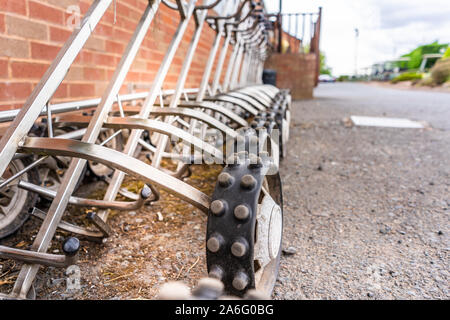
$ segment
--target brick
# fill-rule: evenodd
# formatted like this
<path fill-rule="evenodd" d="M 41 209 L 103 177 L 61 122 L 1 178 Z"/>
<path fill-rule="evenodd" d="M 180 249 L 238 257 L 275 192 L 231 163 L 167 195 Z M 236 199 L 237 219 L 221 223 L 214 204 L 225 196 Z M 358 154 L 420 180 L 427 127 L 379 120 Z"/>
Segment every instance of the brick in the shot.
<path fill-rule="evenodd" d="M 46 2 L 53 5 L 57 7 L 59 7 L 65 10 L 66 10 L 66 8 L 72 5 L 77 5 L 79 4 L 79 0 L 46 0 Z"/>
<path fill-rule="evenodd" d="M 23 15 L 26 15 L 26 1 L 24 0 L 1 0 L 0 3 L 0 11 L 3 11 L 15 13 Z"/>
<path fill-rule="evenodd" d="M 70 81 L 80 81 L 84 79 L 84 76 L 83 67 L 73 66 L 71 66 L 65 78 L 65 80 Z"/>
<path fill-rule="evenodd" d="M 0 83 L 0 99 L 4 100 L 5 101 L 12 101 L 21 99 L 25 99 L 30 95 L 32 90 L 31 85 L 30 83 L 23 83 L 7 82 L 5 83 Z"/>
<path fill-rule="evenodd" d="M 86 67 L 85 69 L 84 67 L 84 78 L 87 80 L 106 80 L 106 74 L 105 69 L 95 68 Z"/>
<path fill-rule="evenodd" d="M 107 37 L 112 37 L 113 31 L 112 27 L 109 26 L 105 24 L 100 23 L 96 26 L 94 34 Z"/>
<path fill-rule="evenodd" d="M 56 42 L 66 42 L 72 32 L 68 30 L 51 26 L 50 29 L 50 40 Z"/>
<path fill-rule="evenodd" d="M 95 89 L 94 85 L 90 84 L 71 84 L 69 85 L 70 97 L 74 98 L 79 97 L 91 97 L 95 95 Z"/>
<path fill-rule="evenodd" d="M 27 41 L 15 39 L 4 38 L 0 37 L 0 56 L 7 56 L 17 58 L 28 58 L 29 56 L 29 46 Z"/>
<path fill-rule="evenodd" d="M 8 78 L 8 61 L 6 60 L 0 60 L 0 78 Z"/>
<path fill-rule="evenodd" d="M 108 84 L 107 82 L 101 83 L 95 83 L 94 87 L 95 89 L 95 93 L 94 95 L 98 97 L 103 95 L 107 88 Z"/>
<path fill-rule="evenodd" d="M 106 40 L 105 44 L 105 48 L 108 53 L 112 53 L 119 54 L 121 55 L 124 51 L 125 46 L 122 44 L 114 41 L 108 40 Z"/>
<path fill-rule="evenodd" d="M 85 50 L 82 50 L 78 55 L 76 59 L 75 58 L 75 63 L 86 64 L 92 64 L 93 62 L 93 53 Z"/>
<path fill-rule="evenodd" d="M 8 34 L 23 37 L 29 39 L 47 40 L 47 28 L 44 24 L 33 21 L 12 16 L 6 16 L 6 23 Z"/>
<path fill-rule="evenodd" d="M 61 47 L 57 46 L 44 44 L 33 42 L 31 42 L 31 55 L 33 59 L 35 59 L 50 60 L 50 61 L 54 60 L 58 53 Z"/>
<path fill-rule="evenodd" d="M 104 51 L 105 49 L 105 41 L 102 39 L 97 38 L 99 37 L 93 37 L 91 36 L 87 41 L 84 47 L 84 48 L 89 49 L 96 51 Z"/>
<path fill-rule="evenodd" d="M 114 29 L 113 34 L 114 34 L 113 38 L 119 40 L 128 42 L 131 39 L 132 33 L 127 31 L 122 30 L 115 28 Z"/>
<path fill-rule="evenodd" d="M 64 16 L 63 11 L 43 4 L 32 1 L 29 1 L 29 14 L 30 18 L 33 18 L 49 22 L 52 22 L 59 25 L 63 24 L 63 20 Z"/>
<path fill-rule="evenodd" d="M 5 111 L 10 110 L 17 109 L 21 107 L 21 105 L 9 104 L 3 104 L 1 105 L 0 106 L 0 111 Z M 0 130 L 0 136 L 3 135 L 6 130 L 6 128 L 1 127 Z"/>
<path fill-rule="evenodd" d="M 53 98 L 59 99 L 60 98 L 66 98 L 68 95 L 68 85 L 64 83 L 62 83 L 55 92 L 53 96 Z"/>
<path fill-rule="evenodd" d="M 98 65 L 105 66 L 115 67 L 116 65 L 115 57 L 110 55 L 99 53 L 94 53 L 93 56 L 93 60 L 94 64 Z"/>
<path fill-rule="evenodd" d="M 131 71 L 127 73 L 126 81 L 135 82 L 139 82 L 140 80 L 140 74 L 137 72 Z"/>
<path fill-rule="evenodd" d="M 5 16 L 4 14 L 0 14 L 0 33 L 5 33 L 6 29 L 5 24 Z"/>
<path fill-rule="evenodd" d="M 80 1 L 79 4 L 78 4 L 81 10 L 81 14 L 83 15 L 87 12 L 89 8 L 91 3 L 89 2 L 84 1 Z"/>
<path fill-rule="evenodd" d="M 49 64 L 34 63 L 26 62 L 11 62 L 12 77 L 15 78 L 40 79 L 48 68 Z"/>

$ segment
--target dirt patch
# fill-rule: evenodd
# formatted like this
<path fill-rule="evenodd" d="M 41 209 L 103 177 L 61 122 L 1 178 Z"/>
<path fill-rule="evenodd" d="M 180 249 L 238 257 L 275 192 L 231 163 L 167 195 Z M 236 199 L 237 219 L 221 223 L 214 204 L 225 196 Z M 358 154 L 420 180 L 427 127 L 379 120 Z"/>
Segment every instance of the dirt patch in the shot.
<path fill-rule="evenodd" d="M 78 266 L 81 272 L 81 290 L 67 291 L 65 270 L 49 267 L 42 267 L 37 275 L 36 288 L 38 299 L 154 299 L 161 284 L 171 280 L 182 280 L 193 287 L 197 280 L 206 275 L 205 248 L 206 216 L 203 212 L 167 193 L 162 190 L 160 201 L 150 206 L 145 206 L 140 210 L 128 212 L 112 212 L 108 221 L 115 233 L 102 244 L 82 241 L 82 250 Z M 216 179 L 221 170 L 221 166 L 202 166 L 192 166 L 193 173 L 186 181 L 208 194 L 212 194 Z M 31 218 L 16 235 L 2 241 L 2 244 L 23 248 L 30 247 L 39 225 L 37 219 Z M 0 262 L 0 291 L 9 292 L 18 273 L 20 265 L 11 260 Z M 91 185 L 78 193 L 93 198 L 101 199 L 106 185 L 100 182 Z M 73 222 L 83 223 L 84 210 L 70 207 L 65 220 Z M 60 243 L 68 234 L 58 231 L 48 252 L 60 253 Z M 129 178 L 124 183 L 130 190 L 141 187 L 143 183 Z"/>

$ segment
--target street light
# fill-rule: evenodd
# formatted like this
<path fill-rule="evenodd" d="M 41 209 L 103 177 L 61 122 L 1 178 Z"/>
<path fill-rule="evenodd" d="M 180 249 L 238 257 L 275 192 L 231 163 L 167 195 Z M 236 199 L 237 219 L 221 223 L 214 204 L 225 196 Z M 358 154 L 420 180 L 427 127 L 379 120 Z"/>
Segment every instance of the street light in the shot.
<path fill-rule="evenodd" d="M 357 63 L 358 53 L 358 47 L 359 29 L 357 28 L 354 29 L 355 33 L 355 58 L 354 56 L 355 62 L 354 60 L 355 66 L 355 77 L 357 77 L 358 73 L 358 67 Z"/>

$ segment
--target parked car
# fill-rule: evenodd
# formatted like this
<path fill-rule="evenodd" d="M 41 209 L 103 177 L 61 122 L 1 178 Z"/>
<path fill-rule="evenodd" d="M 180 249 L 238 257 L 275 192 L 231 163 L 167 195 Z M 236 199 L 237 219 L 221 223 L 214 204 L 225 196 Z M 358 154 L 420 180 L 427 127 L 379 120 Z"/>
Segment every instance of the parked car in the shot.
<path fill-rule="evenodd" d="M 319 82 L 335 82 L 336 80 L 335 78 L 327 74 L 322 74 L 320 75 L 319 76 Z"/>

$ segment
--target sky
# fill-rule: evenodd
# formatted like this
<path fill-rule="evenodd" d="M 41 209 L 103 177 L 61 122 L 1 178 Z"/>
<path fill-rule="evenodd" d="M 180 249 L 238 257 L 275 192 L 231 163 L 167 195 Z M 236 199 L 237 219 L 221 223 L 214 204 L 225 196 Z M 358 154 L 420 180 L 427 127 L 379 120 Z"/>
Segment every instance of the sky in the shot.
<path fill-rule="evenodd" d="M 332 69 L 333 75 L 354 74 L 355 70 L 355 51 L 357 56 L 356 63 L 359 73 L 363 67 L 368 67 L 374 63 L 393 59 L 409 52 L 422 44 L 426 44 L 437 40 L 441 43 L 450 43 L 450 0 L 283 0 L 283 13 L 310 12 L 316 12 L 321 5 L 323 11 L 322 18 L 321 49 L 325 54 L 327 63 Z M 267 12 L 277 12 L 279 0 L 265 0 Z M 359 34 L 357 47 L 355 37 L 355 28 L 359 28 Z"/>

